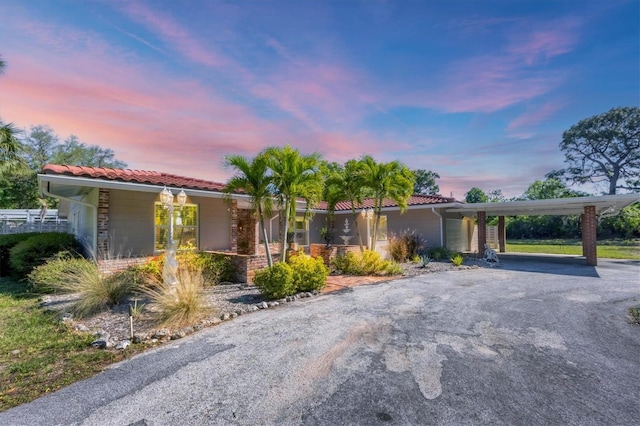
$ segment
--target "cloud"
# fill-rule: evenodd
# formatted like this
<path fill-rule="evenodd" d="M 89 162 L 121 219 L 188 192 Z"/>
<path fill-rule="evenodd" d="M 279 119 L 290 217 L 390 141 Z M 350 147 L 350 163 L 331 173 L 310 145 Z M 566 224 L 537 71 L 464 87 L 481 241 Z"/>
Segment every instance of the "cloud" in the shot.
<path fill-rule="evenodd" d="M 532 133 L 522 129 L 527 129 L 543 122 L 560 110 L 565 106 L 565 102 L 548 102 L 538 109 L 536 110 L 531 110 L 517 117 L 510 122 L 505 130 L 512 136 L 522 138 L 523 136 L 530 137 Z"/>
<path fill-rule="evenodd" d="M 209 45 L 205 46 L 186 29 L 179 24 L 172 18 L 161 13 L 155 9 L 151 9 L 142 3 L 138 2 L 126 2 L 121 5 L 119 10 L 128 17 L 136 22 L 141 23 L 176 51 L 184 57 L 195 63 L 202 64 L 211 67 L 218 67 L 227 63 L 226 58 Z"/>

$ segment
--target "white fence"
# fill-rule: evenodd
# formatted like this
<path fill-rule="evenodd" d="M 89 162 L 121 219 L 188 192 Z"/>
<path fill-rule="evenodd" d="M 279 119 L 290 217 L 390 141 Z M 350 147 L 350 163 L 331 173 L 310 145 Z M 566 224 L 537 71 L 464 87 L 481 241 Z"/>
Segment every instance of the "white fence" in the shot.
<path fill-rule="evenodd" d="M 11 234 L 31 232 L 68 232 L 67 220 L 58 218 L 58 210 L 24 209 L 19 209 L 17 210 L 0 210 L 0 234 Z"/>

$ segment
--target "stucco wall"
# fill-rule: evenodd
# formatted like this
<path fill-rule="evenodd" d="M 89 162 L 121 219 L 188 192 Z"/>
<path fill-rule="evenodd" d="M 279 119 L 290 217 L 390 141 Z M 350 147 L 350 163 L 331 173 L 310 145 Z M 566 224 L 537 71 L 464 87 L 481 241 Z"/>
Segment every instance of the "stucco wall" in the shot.
<path fill-rule="evenodd" d="M 231 247 L 231 239 L 230 235 L 231 221 L 229 206 L 223 199 L 213 198 L 189 197 L 188 202 L 199 205 L 199 214 L 200 226 L 199 245 L 201 250 L 229 250 Z"/>
<path fill-rule="evenodd" d="M 388 226 L 388 234 L 399 234 L 407 230 L 414 231 L 420 235 L 423 243 L 428 247 L 436 247 L 441 245 L 440 228 L 440 221 L 438 216 L 429 209 L 407 209 L 403 215 L 398 212 L 386 212 Z"/>
<path fill-rule="evenodd" d="M 111 253 L 125 257 L 132 256 L 148 256 L 154 254 L 154 204 L 159 198 L 158 194 L 145 192 L 117 190 L 111 189 L 109 196 L 109 245 Z"/>
<path fill-rule="evenodd" d="M 94 188 L 87 194 L 81 197 L 80 201 L 96 206 L 96 208 L 92 208 L 88 206 L 74 203 L 70 204 L 69 208 L 68 219 L 70 230 L 82 244 L 85 250 L 87 255 L 94 255 L 96 250 L 95 243 L 95 235 L 97 213 L 98 195 L 98 189 Z"/>

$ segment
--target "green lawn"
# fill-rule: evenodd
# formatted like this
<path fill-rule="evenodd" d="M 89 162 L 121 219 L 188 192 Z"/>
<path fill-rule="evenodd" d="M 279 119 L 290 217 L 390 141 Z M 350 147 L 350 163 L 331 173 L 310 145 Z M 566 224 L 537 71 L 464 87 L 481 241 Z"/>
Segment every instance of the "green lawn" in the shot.
<path fill-rule="evenodd" d="M 538 253 L 559 254 L 578 255 L 582 255 L 582 244 L 580 240 L 507 240 L 506 252 Z M 598 241 L 597 253 L 599 258 L 628 259 L 633 259 L 640 260 L 640 239 L 620 240 L 604 240 Z"/>
<path fill-rule="evenodd" d="M 38 298 L 23 292 L 24 286 L 6 278 L 0 278 L 0 411 L 32 400 L 76 381 L 90 377 L 112 363 L 125 359 L 142 350 L 133 346 L 119 352 L 93 349 L 90 345 L 93 336 L 73 332 L 55 315 L 38 308 Z"/>

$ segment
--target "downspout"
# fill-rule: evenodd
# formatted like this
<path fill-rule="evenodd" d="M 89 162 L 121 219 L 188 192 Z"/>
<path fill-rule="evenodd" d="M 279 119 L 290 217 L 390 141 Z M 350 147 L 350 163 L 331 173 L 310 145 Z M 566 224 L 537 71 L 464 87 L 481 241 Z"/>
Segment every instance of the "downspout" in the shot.
<path fill-rule="evenodd" d="M 59 195 L 51 193 L 50 190 L 50 182 L 47 182 L 46 189 L 42 188 L 41 189 L 42 194 L 51 198 L 55 198 L 77 204 L 83 205 L 89 207 L 93 209 L 95 214 L 94 216 L 96 222 L 93 227 L 93 240 L 92 254 L 95 256 L 97 253 L 97 226 L 98 228 L 97 219 L 97 207 L 92 204 L 82 201 L 73 199 Z"/>
<path fill-rule="evenodd" d="M 443 226 L 443 219 L 441 215 L 435 209 L 435 207 L 432 207 L 431 209 L 434 214 L 439 217 L 440 231 L 440 246 L 443 247 L 444 247 L 444 241 L 443 237 L 444 233 Z"/>

